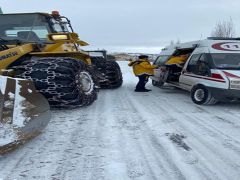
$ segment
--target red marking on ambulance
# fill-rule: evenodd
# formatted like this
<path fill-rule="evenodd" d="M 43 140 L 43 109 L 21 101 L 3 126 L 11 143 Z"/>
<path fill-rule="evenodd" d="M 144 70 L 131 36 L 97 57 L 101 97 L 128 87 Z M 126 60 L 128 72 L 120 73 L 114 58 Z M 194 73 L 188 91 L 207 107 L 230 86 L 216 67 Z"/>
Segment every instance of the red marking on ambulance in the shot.
<path fill-rule="evenodd" d="M 221 43 L 217 43 L 212 45 L 212 48 L 215 49 L 225 51 L 240 51 L 240 43 L 236 42 L 223 42 Z"/>
<path fill-rule="evenodd" d="M 223 70 L 224 74 L 228 77 L 235 78 L 240 78 L 240 77 L 231 73 L 224 71 Z"/>

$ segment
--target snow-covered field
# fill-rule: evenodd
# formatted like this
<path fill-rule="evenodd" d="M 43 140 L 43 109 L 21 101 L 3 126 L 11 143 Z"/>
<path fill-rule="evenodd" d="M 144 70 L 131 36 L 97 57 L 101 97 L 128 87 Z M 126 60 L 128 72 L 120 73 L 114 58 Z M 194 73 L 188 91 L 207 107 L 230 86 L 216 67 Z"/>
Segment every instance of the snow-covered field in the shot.
<path fill-rule="evenodd" d="M 14 180 L 36 179 L 103 180 L 174 180 L 178 179 L 203 180 L 208 179 L 240 180 L 240 104 L 223 103 L 212 106 L 198 106 L 192 103 L 188 93 L 177 89 L 167 87 L 163 89 L 152 87 L 150 82 L 148 86 L 154 91 L 146 93 L 137 93 L 133 91 L 137 80 L 132 74 L 131 69 L 127 66 L 127 62 L 120 62 L 124 77 L 124 83 L 121 88 L 113 90 L 101 90 L 98 100 L 91 106 L 79 109 L 62 111 L 53 111 L 53 117 L 48 126 L 41 135 L 31 141 L 10 154 L 0 157 L 0 179 Z"/>

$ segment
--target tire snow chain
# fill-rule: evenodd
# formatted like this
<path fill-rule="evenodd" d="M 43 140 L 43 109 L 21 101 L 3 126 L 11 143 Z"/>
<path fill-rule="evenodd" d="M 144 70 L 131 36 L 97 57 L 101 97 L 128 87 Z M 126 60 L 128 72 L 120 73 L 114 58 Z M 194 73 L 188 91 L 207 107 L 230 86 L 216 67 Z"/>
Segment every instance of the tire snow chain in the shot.
<path fill-rule="evenodd" d="M 70 61 L 66 60 L 58 59 L 53 59 L 53 61 L 52 62 L 48 61 L 41 61 L 42 64 L 46 64 L 50 66 L 48 68 L 44 68 L 38 69 L 40 68 L 34 68 L 34 65 L 39 64 L 39 61 L 37 61 L 31 60 L 29 63 L 29 61 L 24 64 L 20 66 L 18 66 L 15 68 L 23 69 L 26 71 L 21 74 L 20 78 L 28 79 L 29 80 L 36 81 L 44 83 L 46 83 L 50 86 L 46 89 L 43 89 L 37 90 L 42 93 L 47 93 L 52 95 L 56 95 L 55 97 L 51 98 L 48 98 L 49 101 L 60 102 L 65 102 L 63 103 L 59 103 L 58 107 L 59 106 L 61 106 L 63 107 L 67 104 L 76 102 L 78 100 L 62 100 L 61 97 L 71 94 L 73 92 L 68 93 L 64 93 L 64 92 L 59 93 L 56 91 L 54 90 L 57 88 L 72 87 L 72 84 L 64 86 L 51 81 L 57 77 L 68 77 L 68 75 L 65 75 L 58 73 L 52 70 L 56 70 L 59 66 L 60 67 L 56 62 L 72 63 L 73 64 L 75 68 L 78 64 L 79 63 L 74 63 Z M 35 78 L 31 78 L 31 74 L 36 71 L 40 71 L 44 73 L 47 73 L 48 75 L 47 79 L 44 79 L 40 80 Z M 78 106 L 82 106 L 90 102 L 87 102 L 83 104 Z M 56 99 L 56 96 L 59 97 L 61 100 Z"/>

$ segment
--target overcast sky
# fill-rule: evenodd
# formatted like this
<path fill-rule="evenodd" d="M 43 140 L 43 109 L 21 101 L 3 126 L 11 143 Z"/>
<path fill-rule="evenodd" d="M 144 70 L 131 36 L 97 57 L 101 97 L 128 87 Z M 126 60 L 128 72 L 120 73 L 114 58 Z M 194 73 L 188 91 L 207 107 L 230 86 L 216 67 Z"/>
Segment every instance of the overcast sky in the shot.
<path fill-rule="evenodd" d="M 185 42 L 193 40 L 203 39 L 209 37 L 217 21 L 227 20 L 231 17 L 235 26 L 236 34 L 240 36 L 240 0 L 0 0 L 0 5 L 4 13 L 27 12 L 50 12 L 57 9 L 61 14 L 66 16 L 71 19 L 72 24 L 75 30 L 79 35 L 81 39 L 90 43 L 89 48 L 104 48 L 110 51 L 120 51 L 137 52 L 141 51 L 145 52 L 154 53 L 159 52 L 163 46 L 170 44 L 171 40 Z"/>

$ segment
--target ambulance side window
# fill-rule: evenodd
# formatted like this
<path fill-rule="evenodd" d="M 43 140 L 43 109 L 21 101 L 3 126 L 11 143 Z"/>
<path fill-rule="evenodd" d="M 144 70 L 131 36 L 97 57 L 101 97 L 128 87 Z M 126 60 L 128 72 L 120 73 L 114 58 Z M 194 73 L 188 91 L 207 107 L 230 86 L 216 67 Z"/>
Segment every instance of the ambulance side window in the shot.
<path fill-rule="evenodd" d="M 187 67 L 187 72 L 190 72 L 196 74 L 197 70 L 197 63 L 201 55 L 202 54 L 196 54 L 192 55 Z"/>
<path fill-rule="evenodd" d="M 211 73 L 210 68 L 208 63 L 207 58 L 205 54 L 202 54 L 200 58 L 197 63 L 197 72 L 195 72 L 199 75 L 206 76 L 211 76 Z"/>
<path fill-rule="evenodd" d="M 205 76 L 209 76 L 211 75 L 209 66 L 207 62 L 207 59 L 205 54 L 196 54 L 192 56 L 188 64 L 187 71 L 197 75 Z"/>

